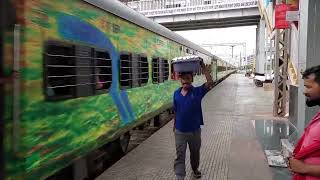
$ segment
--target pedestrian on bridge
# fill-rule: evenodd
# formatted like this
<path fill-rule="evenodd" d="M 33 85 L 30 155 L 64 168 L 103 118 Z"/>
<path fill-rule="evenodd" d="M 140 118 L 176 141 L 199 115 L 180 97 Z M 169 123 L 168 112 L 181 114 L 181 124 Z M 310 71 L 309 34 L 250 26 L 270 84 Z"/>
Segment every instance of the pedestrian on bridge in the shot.
<path fill-rule="evenodd" d="M 201 60 L 201 67 L 204 74 L 206 78 L 206 83 L 198 87 L 192 87 L 193 77 L 193 72 L 186 72 L 180 73 L 179 77 L 181 82 L 181 87 L 176 90 L 173 97 L 174 101 L 174 108 L 175 114 L 174 125 L 173 129 L 175 134 L 176 154 L 176 158 L 174 162 L 174 169 L 176 176 L 177 180 L 184 180 L 186 173 L 185 160 L 187 145 L 189 146 L 190 154 L 190 158 L 191 166 L 193 171 L 193 175 L 196 179 L 201 177 L 201 172 L 197 169 L 199 168 L 201 140 L 201 125 L 203 125 L 203 118 L 202 114 L 201 101 L 207 92 L 211 89 L 213 85 L 213 81 L 211 76 L 208 70 Z"/>
<path fill-rule="evenodd" d="M 289 159 L 289 169 L 294 173 L 293 180 L 320 180 L 320 113 L 319 111 L 311 121 L 305 130 L 302 136 L 299 140 L 295 148 L 293 153 L 293 157 Z M 306 70 L 303 75 L 305 90 L 304 94 L 307 98 L 306 104 L 310 107 L 320 105 L 320 66 L 316 66 Z"/>

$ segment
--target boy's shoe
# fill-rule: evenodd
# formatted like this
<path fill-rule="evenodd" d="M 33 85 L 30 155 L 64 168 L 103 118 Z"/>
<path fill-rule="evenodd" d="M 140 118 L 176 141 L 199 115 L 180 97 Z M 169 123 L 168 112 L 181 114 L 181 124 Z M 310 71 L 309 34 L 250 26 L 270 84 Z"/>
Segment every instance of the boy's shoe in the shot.
<path fill-rule="evenodd" d="M 183 176 L 176 176 L 176 180 L 185 180 L 185 177 Z"/>
<path fill-rule="evenodd" d="M 199 178 L 201 178 L 201 172 L 197 170 L 193 171 L 193 176 L 198 179 Z"/>

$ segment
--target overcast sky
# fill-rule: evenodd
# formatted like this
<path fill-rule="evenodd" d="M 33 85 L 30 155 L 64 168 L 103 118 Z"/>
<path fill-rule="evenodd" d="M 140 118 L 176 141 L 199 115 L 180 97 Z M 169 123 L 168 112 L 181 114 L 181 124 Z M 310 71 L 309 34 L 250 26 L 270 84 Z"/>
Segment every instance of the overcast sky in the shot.
<path fill-rule="evenodd" d="M 253 54 L 256 46 L 256 26 L 248 26 L 244 27 L 234 27 L 230 28 L 212 29 L 199 30 L 185 31 L 177 31 L 177 33 L 189 40 L 199 45 L 204 44 L 210 44 L 215 43 L 213 44 L 228 43 L 239 43 L 246 42 L 247 48 L 247 55 Z M 216 46 L 211 49 L 209 48 L 205 48 L 214 54 L 222 58 L 231 58 L 232 51 L 230 46 Z M 240 54 L 240 50 L 244 57 L 244 50 L 242 46 L 235 46 L 234 49 L 234 57 L 233 62 L 238 63 Z"/>

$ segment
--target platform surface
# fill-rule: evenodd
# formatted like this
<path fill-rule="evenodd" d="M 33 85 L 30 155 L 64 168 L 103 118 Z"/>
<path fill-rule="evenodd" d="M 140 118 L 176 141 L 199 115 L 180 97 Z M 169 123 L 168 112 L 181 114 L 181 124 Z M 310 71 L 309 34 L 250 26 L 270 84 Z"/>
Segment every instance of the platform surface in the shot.
<path fill-rule="evenodd" d="M 201 179 L 206 180 L 271 180 L 274 176 L 272 169 L 268 166 L 266 158 L 263 151 L 263 148 L 256 133 L 255 122 L 261 122 L 272 118 L 273 91 L 266 91 L 262 88 L 255 87 L 251 79 L 246 78 L 243 74 L 234 74 L 229 77 L 218 85 L 206 95 L 203 101 L 204 126 L 202 130 L 202 141 L 200 167 L 199 169 L 203 175 Z M 175 179 L 173 168 L 173 164 L 175 157 L 174 135 L 172 130 L 173 122 L 171 121 L 166 125 L 116 163 L 97 178 L 97 180 L 168 180 Z M 186 163 L 187 167 L 187 179 L 192 179 L 189 158 L 189 153 L 187 149 Z"/>

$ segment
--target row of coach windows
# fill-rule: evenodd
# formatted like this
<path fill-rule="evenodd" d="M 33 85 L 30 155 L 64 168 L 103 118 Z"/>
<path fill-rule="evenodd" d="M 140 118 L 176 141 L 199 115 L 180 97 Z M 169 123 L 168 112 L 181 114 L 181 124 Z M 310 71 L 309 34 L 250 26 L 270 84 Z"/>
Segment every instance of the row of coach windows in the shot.
<path fill-rule="evenodd" d="M 50 42 L 45 46 L 44 58 L 45 62 L 44 66 L 44 83 L 46 99 L 49 100 L 59 100 L 72 98 L 89 96 L 102 93 L 109 89 L 111 87 L 112 79 L 112 62 L 108 51 L 85 46 L 81 46 L 55 42 Z M 127 53 L 122 53 L 120 56 L 119 69 L 119 81 L 121 89 L 125 89 L 143 86 L 148 83 L 149 75 L 149 64 L 146 56 Z M 169 65 L 167 60 L 159 58 L 153 58 L 152 63 L 152 79 L 153 83 L 160 83 L 168 80 L 169 72 Z"/>

